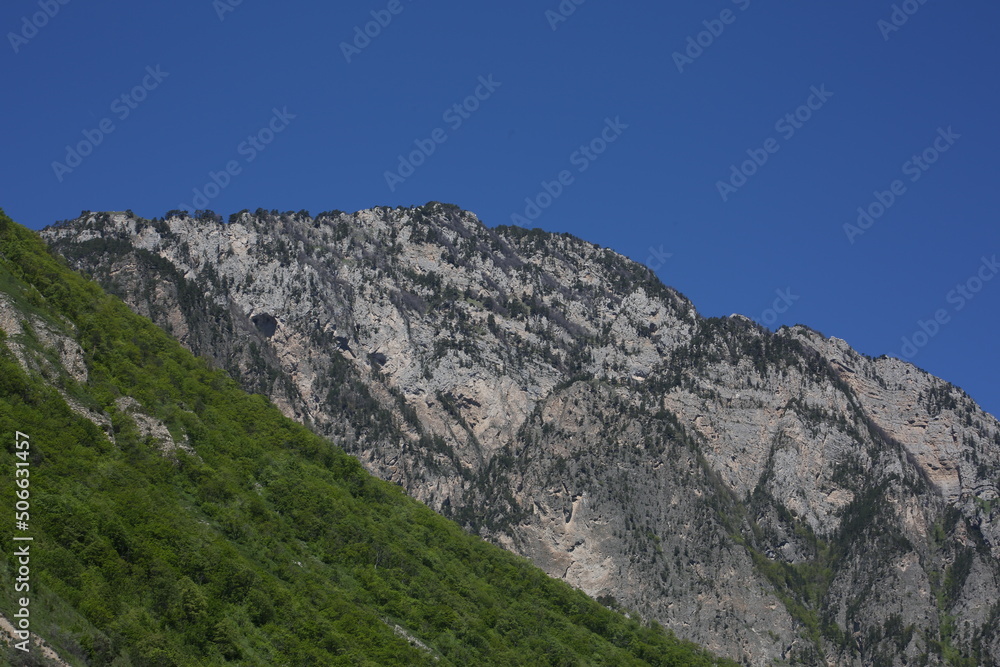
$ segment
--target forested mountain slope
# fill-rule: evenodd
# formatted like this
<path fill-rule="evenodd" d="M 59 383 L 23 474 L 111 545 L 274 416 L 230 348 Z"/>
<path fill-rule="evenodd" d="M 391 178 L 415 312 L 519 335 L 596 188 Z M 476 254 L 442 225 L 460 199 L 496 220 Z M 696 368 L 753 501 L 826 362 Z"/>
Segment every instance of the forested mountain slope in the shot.
<path fill-rule="evenodd" d="M 248 395 L 224 373 L 209 368 L 160 329 L 51 256 L 40 238 L 0 213 L 0 430 L 2 434 L 0 504 L 14 509 L 16 462 L 30 471 L 30 518 L 17 534 L 30 537 L 30 592 L 13 593 L 18 564 L 12 515 L 0 528 L 2 616 L 14 620 L 22 596 L 29 597 L 31 629 L 71 665 L 262 665 L 657 665 L 716 664 L 711 657 L 660 629 L 611 611 L 514 555 L 474 537 L 404 494 L 396 485 L 373 478 L 355 459 L 283 415 L 265 397 Z M 8 645 L 2 664 L 46 664 L 38 646 L 28 655 Z"/>
<path fill-rule="evenodd" d="M 572 236 L 509 227 L 487 228 L 471 213 L 435 202 L 422 207 L 322 213 L 240 212 L 226 224 L 209 212 L 196 218 L 177 212 L 149 221 L 127 213 L 90 213 L 42 232 L 56 250 L 197 353 L 230 372 L 246 389 L 269 395 L 282 411 L 359 457 L 368 469 L 466 526 L 606 602 L 622 604 L 690 639 L 749 664 L 974 665 L 1000 663 L 1000 502 L 1000 424 L 961 390 L 895 358 L 871 359 L 804 326 L 770 332 L 741 316 L 708 320 L 643 266 Z"/>

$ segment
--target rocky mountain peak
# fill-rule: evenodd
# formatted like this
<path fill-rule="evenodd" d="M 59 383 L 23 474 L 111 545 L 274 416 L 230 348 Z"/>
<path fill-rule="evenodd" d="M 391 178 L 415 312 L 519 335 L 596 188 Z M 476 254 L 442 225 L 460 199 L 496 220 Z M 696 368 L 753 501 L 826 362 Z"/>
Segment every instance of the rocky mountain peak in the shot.
<path fill-rule="evenodd" d="M 447 515 L 609 604 L 625 606 L 719 652 L 752 664 L 931 664 L 958 656 L 984 664 L 1000 660 L 1000 582 L 997 486 L 1000 479 L 1000 424 L 962 391 L 901 360 L 861 356 L 846 343 L 800 326 L 772 332 L 741 316 L 703 319 L 685 297 L 662 284 L 648 268 L 573 236 L 511 227 L 486 228 L 473 214 L 432 202 L 422 207 L 322 213 L 239 212 L 226 223 L 209 214 L 144 220 L 129 213 L 89 214 L 42 232 L 57 252 L 252 390 L 269 395 L 284 411 L 359 457 L 370 470 Z"/>

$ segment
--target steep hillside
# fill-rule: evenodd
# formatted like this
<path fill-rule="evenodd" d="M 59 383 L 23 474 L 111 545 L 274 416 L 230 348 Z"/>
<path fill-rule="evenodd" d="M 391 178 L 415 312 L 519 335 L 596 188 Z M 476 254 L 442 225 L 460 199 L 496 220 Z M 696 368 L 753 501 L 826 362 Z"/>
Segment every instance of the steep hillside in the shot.
<path fill-rule="evenodd" d="M 230 372 L 245 388 L 269 395 L 283 411 L 359 457 L 368 469 L 480 534 L 612 605 L 623 604 L 691 639 L 748 664 L 995 664 L 1000 662 L 1000 533 L 1000 424 L 962 391 L 900 360 L 864 358 L 842 342 L 800 326 L 771 333 L 745 318 L 703 319 L 685 298 L 665 286 L 645 267 L 573 237 L 507 227 L 491 229 L 453 206 L 433 203 L 417 208 L 323 213 L 241 212 L 225 224 L 212 214 L 144 220 L 127 213 L 88 214 L 43 232 L 56 250 L 204 357 Z"/>
<path fill-rule="evenodd" d="M 82 665 L 472 665 L 658 665 L 717 664 L 713 658 L 658 628 L 609 610 L 514 555 L 474 537 L 407 496 L 393 484 L 372 478 L 354 458 L 282 415 L 265 397 L 248 395 L 221 371 L 211 370 L 162 331 L 50 256 L 41 239 L 0 213 L 0 433 L 2 437 L 0 503 L 13 511 L 18 496 L 31 507 L 16 530 L 12 515 L 0 530 L 4 566 L 0 570 L 0 631 L 6 635 L 3 665 L 40 665 L 58 653 L 61 664 Z M 35 641 L 27 655 L 6 634 L 28 609 L 31 631 L 48 643 L 48 659 Z M 15 593 L 15 582 L 31 586 Z"/>

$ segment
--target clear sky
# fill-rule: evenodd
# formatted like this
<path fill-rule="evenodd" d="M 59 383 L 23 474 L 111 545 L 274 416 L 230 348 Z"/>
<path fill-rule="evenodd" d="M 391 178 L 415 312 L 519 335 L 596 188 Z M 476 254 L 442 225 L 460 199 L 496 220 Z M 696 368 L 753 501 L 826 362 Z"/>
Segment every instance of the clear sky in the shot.
<path fill-rule="evenodd" d="M 695 3 L 510 0 L 506 2 L 183 0 L 164 1 L 10 0 L 0 10 L 0 76 L 7 95 L 3 115 L 0 203 L 14 219 L 35 228 L 90 210 L 131 210 L 150 218 L 184 206 L 212 209 L 225 216 L 240 209 L 345 210 L 446 201 L 476 212 L 489 226 L 512 222 L 572 233 L 649 264 L 707 315 L 743 313 L 773 327 L 799 323 L 847 340 L 863 353 L 900 356 L 962 387 L 994 414 L 1000 414 L 999 269 L 991 260 L 1000 250 L 996 200 L 1000 178 L 998 106 L 1000 7 L 996 2 L 926 0 L 789 3 L 763 0 L 719 0 Z"/>

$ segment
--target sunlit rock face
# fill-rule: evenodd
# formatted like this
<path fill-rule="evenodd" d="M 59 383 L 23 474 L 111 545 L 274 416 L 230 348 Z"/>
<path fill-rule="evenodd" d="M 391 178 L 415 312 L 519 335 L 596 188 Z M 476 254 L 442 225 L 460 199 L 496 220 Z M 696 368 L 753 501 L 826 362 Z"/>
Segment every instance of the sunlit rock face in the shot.
<path fill-rule="evenodd" d="M 371 471 L 404 487 L 411 495 L 587 592 L 747 664 L 903 665 L 940 663 L 944 654 L 965 656 L 975 664 L 1000 663 L 1000 499 L 1000 425 L 962 391 L 900 360 L 864 358 L 844 342 L 801 327 L 770 332 L 741 317 L 701 319 L 689 301 L 628 258 L 573 237 L 512 228 L 487 228 L 471 213 L 435 202 L 424 207 L 310 215 L 261 211 L 236 214 L 229 223 L 179 216 L 150 221 L 119 213 L 91 214 L 42 232 L 57 252 L 252 390 L 269 396 L 281 409 L 360 458 Z"/>

